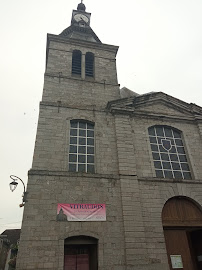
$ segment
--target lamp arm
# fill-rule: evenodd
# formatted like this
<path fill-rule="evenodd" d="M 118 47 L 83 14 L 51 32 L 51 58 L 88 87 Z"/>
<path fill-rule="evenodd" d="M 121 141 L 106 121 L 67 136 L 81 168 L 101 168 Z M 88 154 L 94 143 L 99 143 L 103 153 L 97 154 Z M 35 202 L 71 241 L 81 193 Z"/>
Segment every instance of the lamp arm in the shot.
<path fill-rule="evenodd" d="M 25 185 L 22 179 L 17 176 L 13 175 L 10 175 L 10 178 L 15 181 L 17 179 L 21 181 L 23 185 L 24 189 L 24 193 L 25 195 L 26 191 Z"/>

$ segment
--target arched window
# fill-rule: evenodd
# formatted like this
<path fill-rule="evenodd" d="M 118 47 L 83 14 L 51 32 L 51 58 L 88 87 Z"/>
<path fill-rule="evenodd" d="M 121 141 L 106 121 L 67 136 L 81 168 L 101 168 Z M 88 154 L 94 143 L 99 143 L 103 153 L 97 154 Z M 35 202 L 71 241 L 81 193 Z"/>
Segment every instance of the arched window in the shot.
<path fill-rule="evenodd" d="M 70 137 L 69 158 L 69 171 L 76 172 L 87 172 L 94 173 L 95 169 L 94 168 L 94 159 L 95 155 L 94 144 L 94 123 L 88 121 L 80 120 L 71 120 L 70 125 Z"/>
<path fill-rule="evenodd" d="M 81 51 L 77 50 L 75 50 L 73 51 L 72 60 L 72 74 L 76 75 L 80 75 L 81 77 L 81 55 L 82 57 Z"/>
<path fill-rule="evenodd" d="M 85 58 L 85 76 L 88 77 L 94 77 L 94 54 L 90 52 L 87 52 Z"/>
<path fill-rule="evenodd" d="M 150 142 L 154 163 L 156 174 L 157 177 L 164 178 L 187 179 L 191 179 L 191 174 L 183 143 L 182 137 L 180 131 L 170 127 L 166 126 L 153 126 L 148 129 Z"/>

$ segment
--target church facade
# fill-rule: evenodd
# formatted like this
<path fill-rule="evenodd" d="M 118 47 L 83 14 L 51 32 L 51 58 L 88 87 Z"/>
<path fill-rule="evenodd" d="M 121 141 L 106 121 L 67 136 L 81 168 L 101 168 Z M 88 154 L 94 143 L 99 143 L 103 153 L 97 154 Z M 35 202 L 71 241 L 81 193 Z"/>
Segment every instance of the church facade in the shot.
<path fill-rule="evenodd" d="M 134 270 L 166 270 L 173 269 L 196 270 L 202 269 L 202 168 L 201 164 L 202 154 L 202 108 L 194 104 L 187 103 L 161 92 L 155 92 L 139 95 L 125 88 L 120 90 L 117 78 L 116 62 L 117 46 L 103 44 L 90 26 L 90 13 L 86 12 L 85 4 L 79 3 L 77 10 L 73 10 L 71 25 L 59 35 L 48 34 L 47 38 L 46 65 L 43 94 L 40 109 L 32 168 L 29 172 L 27 191 L 27 201 L 25 205 L 17 264 L 17 270 Z"/>

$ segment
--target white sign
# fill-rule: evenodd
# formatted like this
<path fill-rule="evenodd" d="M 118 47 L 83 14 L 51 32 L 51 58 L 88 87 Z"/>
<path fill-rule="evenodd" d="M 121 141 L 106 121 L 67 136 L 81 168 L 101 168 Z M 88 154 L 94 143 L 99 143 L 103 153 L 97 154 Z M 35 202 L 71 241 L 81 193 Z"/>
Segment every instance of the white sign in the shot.
<path fill-rule="evenodd" d="M 174 269 L 179 269 L 183 268 L 182 258 L 181 255 L 170 255 L 172 267 Z"/>

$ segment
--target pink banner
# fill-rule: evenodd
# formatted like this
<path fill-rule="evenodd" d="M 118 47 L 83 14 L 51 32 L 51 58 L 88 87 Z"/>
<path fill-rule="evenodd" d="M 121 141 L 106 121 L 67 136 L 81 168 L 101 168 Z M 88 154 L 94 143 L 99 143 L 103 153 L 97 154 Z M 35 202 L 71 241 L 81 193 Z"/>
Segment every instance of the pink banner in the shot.
<path fill-rule="evenodd" d="M 60 221 L 106 221 L 106 208 L 105 204 L 58 204 L 57 211 L 57 220 Z"/>

